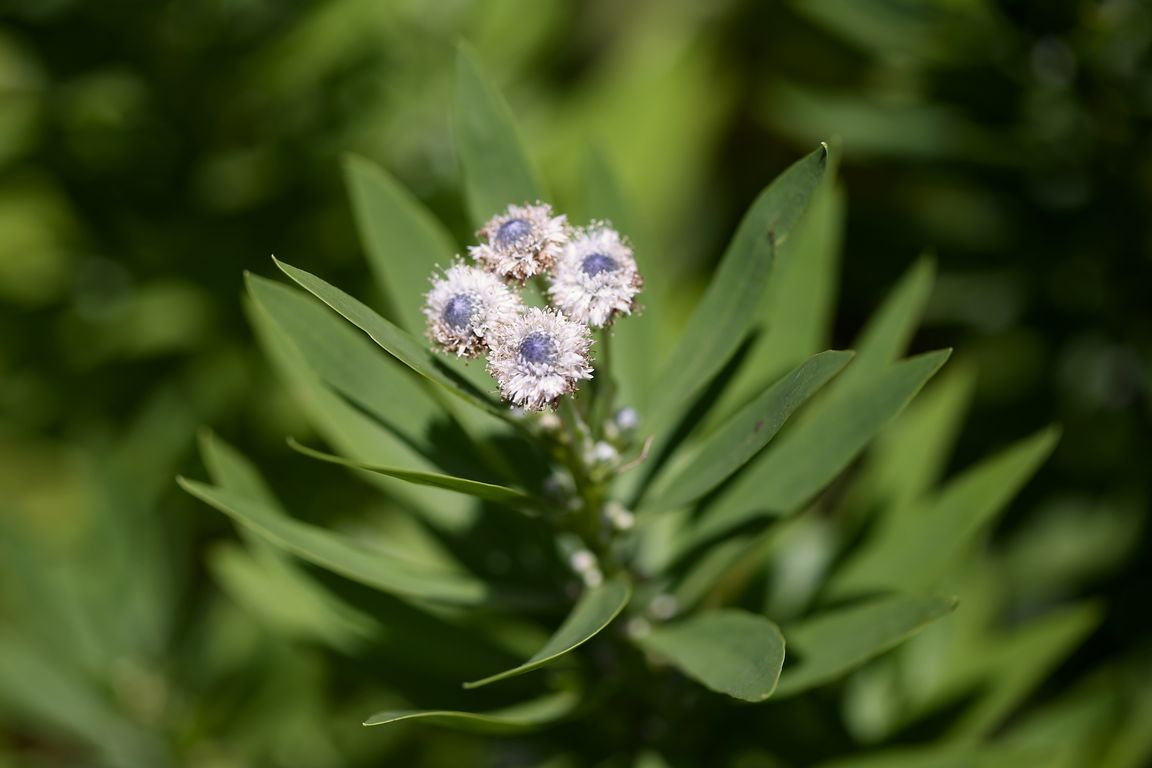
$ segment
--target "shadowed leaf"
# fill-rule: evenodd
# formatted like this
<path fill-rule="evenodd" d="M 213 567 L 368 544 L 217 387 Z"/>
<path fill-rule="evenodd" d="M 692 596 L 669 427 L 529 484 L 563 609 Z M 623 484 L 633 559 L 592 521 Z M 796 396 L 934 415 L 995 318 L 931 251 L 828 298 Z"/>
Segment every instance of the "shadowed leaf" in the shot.
<path fill-rule="evenodd" d="M 763 617 L 735 609 L 724 609 L 697 614 L 678 622 L 654 627 L 649 634 L 636 641 L 644 649 L 666 659 L 688 676 L 712 690 L 743 700 L 757 702 L 767 699 L 775 690 L 784 658 L 785 641 L 775 624 Z"/>
<path fill-rule="evenodd" d="M 538 504 L 529 494 L 513 488 L 441 474 L 367 464 L 309 448 L 290 438 L 289 444 L 293 449 L 307 456 L 326 462 L 394 477 L 415 484 L 449 490 L 516 508 L 538 510 Z"/>
<path fill-rule="evenodd" d="M 612 579 L 597 587 L 586 590 L 567 619 L 545 645 L 525 663 L 515 668 L 476 681 L 465 683 L 465 688 L 474 688 L 529 672 L 544 666 L 588 641 L 611 623 L 627 604 L 632 594 L 631 584 L 623 579 Z"/>
<path fill-rule="evenodd" d="M 836 679 L 872 658 L 890 650 L 931 622 L 946 615 L 956 608 L 956 599 L 910 596 L 889 596 L 823 614 L 786 627 L 786 635 L 790 648 L 798 654 L 800 662 L 782 672 L 776 695 L 782 696 L 794 694 Z"/>
<path fill-rule="evenodd" d="M 570 692 L 562 692 L 506 708 L 486 713 L 477 713 L 443 710 L 392 710 L 379 712 L 364 720 L 364 726 L 374 726 L 406 721 L 420 721 L 433 725 L 459 730 L 487 733 L 503 733 L 527 731 L 560 719 L 572 712 L 578 702 L 578 696 Z"/>

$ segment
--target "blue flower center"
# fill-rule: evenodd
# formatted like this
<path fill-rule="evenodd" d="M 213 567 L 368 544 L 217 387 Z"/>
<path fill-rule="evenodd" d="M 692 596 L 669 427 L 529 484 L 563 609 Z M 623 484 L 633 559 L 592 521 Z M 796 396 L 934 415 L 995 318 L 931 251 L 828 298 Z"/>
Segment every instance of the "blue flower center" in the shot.
<path fill-rule="evenodd" d="M 526 335 L 519 344 L 518 350 L 520 358 L 524 361 L 531 364 L 544 364 L 551 363 L 556 357 L 556 348 L 554 340 L 547 334 L 541 331 L 535 331 Z"/>
<path fill-rule="evenodd" d="M 506 221 L 498 228 L 495 238 L 496 244 L 503 248 L 511 247 L 530 234 L 531 230 L 531 225 L 527 220 L 519 218 L 514 218 Z"/>
<path fill-rule="evenodd" d="M 612 258 L 602 253 L 592 253 L 585 257 L 581 264 L 581 269 L 584 274 L 589 277 L 594 277 L 603 273 L 617 270 L 619 267 L 618 263 Z"/>
<path fill-rule="evenodd" d="M 469 324 L 476 309 L 476 300 L 466 293 L 459 293 L 449 298 L 442 311 L 442 320 L 453 329 L 462 330 Z"/>

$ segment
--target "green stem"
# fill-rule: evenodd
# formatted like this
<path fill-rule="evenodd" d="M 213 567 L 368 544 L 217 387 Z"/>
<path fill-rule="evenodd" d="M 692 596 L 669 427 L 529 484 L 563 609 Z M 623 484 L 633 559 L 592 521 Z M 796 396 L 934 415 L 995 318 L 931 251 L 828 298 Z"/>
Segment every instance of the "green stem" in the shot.
<path fill-rule="evenodd" d="M 612 375 L 611 354 L 611 330 L 606 326 L 600 331 L 601 351 L 599 357 L 597 375 L 599 382 L 596 392 L 595 404 L 592 410 L 592 426 L 595 436 L 598 440 L 603 436 L 606 423 L 612 414 L 615 395 L 615 383 Z"/>
<path fill-rule="evenodd" d="M 605 553 L 600 534 L 603 487 L 592 479 L 585 461 L 583 448 L 588 428 L 581 419 L 578 409 L 572 397 L 568 396 L 561 399 L 559 414 L 569 440 L 564 452 L 565 463 L 572 475 L 582 507 L 577 526 L 578 532 L 590 550 L 602 558 Z"/>

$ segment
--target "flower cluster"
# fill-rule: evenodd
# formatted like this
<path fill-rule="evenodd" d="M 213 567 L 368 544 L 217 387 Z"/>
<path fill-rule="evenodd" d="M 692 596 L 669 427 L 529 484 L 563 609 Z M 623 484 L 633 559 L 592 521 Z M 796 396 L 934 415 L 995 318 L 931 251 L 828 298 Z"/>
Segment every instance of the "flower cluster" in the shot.
<path fill-rule="evenodd" d="M 642 283 L 633 254 L 626 240 L 606 222 L 594 222 L 583 229 L 570 226 L 565 215 L 554 215 L 550 206 L 539 202 L 533 205 L 512 205 L 488 221 L 477 233 L 482 242 L 467 249 L 475 264 L 459 260 L 434 280 L 424 308 L 430 339 L 444 351 L 463 357 L 487 356 L 487 369 L 496 379 L 501 395 L 515 405 L 530 410 L 544 410 L 575 389 L 579 381 L 593 377 L 589 354 L 592 328 L 607 328 L 618 316 L 631 314 Z M 549 307 L 527 306 L 521 293 L 530 280 L 542 281 L 539 293 L 552 301 Z"/>

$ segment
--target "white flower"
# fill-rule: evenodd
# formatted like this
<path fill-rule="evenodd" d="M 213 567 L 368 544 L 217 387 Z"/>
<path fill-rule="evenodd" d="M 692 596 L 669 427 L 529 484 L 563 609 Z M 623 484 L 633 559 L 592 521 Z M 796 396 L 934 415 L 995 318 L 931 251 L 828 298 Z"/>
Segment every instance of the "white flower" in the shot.
<path fill-rule="evenodd" d="M 634 300 L 644 281 L 638 272 L 632 250 L 615 230 L 605 223 L 595 223 L 587 229 L 578 232 L 563 250 L 555 265 L 549 291 L 553 303 L 568 317 L 595 327 L 607 326 L 618 314 L 630 314 L 634 305 Z"/>
<path fill-rule="evenodd" d="M 592 340 L 587 326 L 569 320 L 554 310 L 530 307 L 511 322 L 499 328 L 492 339 L 488 361 L 488 370 L 497 381 L 502 397 L 528 410 L 542 410 L 576 387 L 578 380 L 592 378 L 592 370 L 587 353 Z"/>
<path fill-rule="evenodd" d="M 521 282 L 534 275 L 544 273 L 549 269 L 567 241 L 567 223 L 565 215 L 553 216 L 550 205 L 539 202 L 535 205 L 511 206 L 502 214 L 494 216 L 476 234 L 486 241 L 479 245 L 469 247 L 469 253 L 481 266 L 506 278 Z"/>
<path fill-rule="evenodd" d="M 474 356 L 487 349 L 494 329 L 507 325 L 517 317 L 522 307 L 522 299 L 496 276 L 476 267 L 458 262 L 449 268 L 442 277 L 433 280 L 433 288 L 427 293 L 424 311 L 427 320 L 429 337 L 446 351 L 454 353 L 458 356 Z"/>

